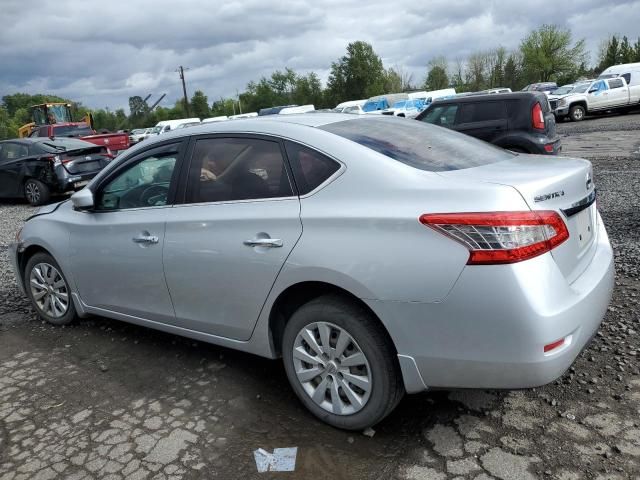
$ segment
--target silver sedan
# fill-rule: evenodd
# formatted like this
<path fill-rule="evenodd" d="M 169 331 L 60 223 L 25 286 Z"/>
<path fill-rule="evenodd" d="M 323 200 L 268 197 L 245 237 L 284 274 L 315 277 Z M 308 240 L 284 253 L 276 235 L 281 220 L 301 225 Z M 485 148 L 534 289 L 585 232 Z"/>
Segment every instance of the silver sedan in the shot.
<path fill-rule="evenodd" d="M 614 276 L 612 250 L 596 206 L 591 164 L 585 160 L 512 154 L 469 137 L 428 124 L 389 117 L 309 114 L 208 124 L 156 137 L 128 150 L 68 201 L 46 207 L 26 222 L 10 250 L 19 284 L 42 318 L 59 326 L 93 313 L 272 358 L 281 358 L 294 392 L 314 415 L 337 428 L 361 429 L 379 422 L 392 411 L 404 394 L 435 388 L 524 388 L 548 383 L 561 376 L 597 331 L 611 297 Z"/>

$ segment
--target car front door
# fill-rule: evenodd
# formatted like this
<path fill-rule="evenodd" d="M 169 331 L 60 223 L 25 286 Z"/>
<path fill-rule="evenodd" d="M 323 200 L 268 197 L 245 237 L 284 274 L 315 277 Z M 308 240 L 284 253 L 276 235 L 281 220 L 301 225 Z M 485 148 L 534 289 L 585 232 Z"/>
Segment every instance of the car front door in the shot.
<path fill-rule="evenodd" d="M 471 102 L 462 104 L 457 119 L 455 130 L 485 141 L 490 142 L 508 130 L 508 123 L 505 105 L 504 101 L 492 101 L 490 102 Z"/>
<path fill-rule="evenodd" d="M 172 208 L 172 218 L 167 223 L 163 258 L 168 286 L 174 303 L 177 326 L 237 340 L 246 340 L 250 337 L 262 307 L 279 272 L 302 232 L 299 200 L 292 187 L 290 171 L 278 140 L 249 136 L 231 137 L 199 137 L 191 144 L 190 165 L 182 204 Z"/>
<path fill-rule="evenodd" d="M 23 197 L 23 181 L 22 174 L 24 166 L 24 159 L 27 155 L 28 150 L 26 145 L 21 144 L 17 142 L 4 142 L 0 144 L 0 198 L 4 197 L 9 198 L 18 196 Z"/>
<path fill-rule="evenodd" d="M 599 80 L 593 84 L 590 88 L 588 92 L 589 100 L 588 102 L 590 110 L 599 110 L 606 109 L 609 105 L 609 95 L 608 86 L 606 80 Z"/>
<path fill-rule="evenodd" d="M 94 192 L 95 206 L 90 212 L 80 211 L 74 213 L 74 220 L 70 226 L 70 256 L 73 274 L 80 295 L 84 303 L 90 306 L 154 321 L 170 323 L 174 320 L 174 311 L 165 279 L 162 258 L 165 233 L 165 224 L 169 214 L 177 180 L 181 143 L 172 143 L 145 151 L 128 160 L 98 184 Z"/>

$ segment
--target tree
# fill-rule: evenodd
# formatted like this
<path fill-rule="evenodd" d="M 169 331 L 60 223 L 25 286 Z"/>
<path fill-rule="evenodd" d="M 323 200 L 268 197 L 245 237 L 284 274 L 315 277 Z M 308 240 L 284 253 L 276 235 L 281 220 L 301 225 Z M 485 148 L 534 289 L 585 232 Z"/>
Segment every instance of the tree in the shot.
<path fill-rule="evenodd" d="M 194 116 L 202 119 L 210 117 L 210 113 L 207 96 L 200 90 L 196 90 L 193 95 L 190 102 L 192 112 Z"/>
<path fill-rule="evenodd" d="M 395 92 L 402 92 L 403 86 L 402 78 L 399 73 L 392 68 L 385 71 L 384 86 L 384 92 L 390 93 Z"/>
<path fill-rule="evenodd" d="M 449 84 L 449 80 L 447 72 L 447 62 L 445 57 L 438 57 L 431 60 L 428 65 L 429 67 L 428 73 L 425 81 L 424 88 L 428 90 L 437 90 L 446 88 Z"/>
<path fill-rule="evenodd" d="M 480 52 L 478 52 L 470 55 L 467 60 L 466 79 L 466 83 L 470 90 L 471 91 L 477 91 L 485 88 L 486 68 L 486 56 Z"/>
<path fill-rule="evenodd" d="M 521 67 L 519 59 L 515 53 L 510 53 L 505 63 L 503 72 L 503 76 L 504 86 L 510 88 L 515 91 L 516 90 L 520 90 L 524 85 L 521 75 Z"/>
<path fill-rule="evenodd" d="M 572 38 L 570 29 L 564 30 L 555 25 L 545 25 L 533 31 L 521 42 L 520 49 L 522 53 L 524 68 L 529 80 L 536 81 L 550 81 L 565 75 L 569 75 L 578 70 L 579 65 L 587 59 L 584 40 L 580 40 L 572 46 Z"/>
<path fill-rule="evenodd" d="M 381 59 L 375 52 L 370 44 L 362 41 L 356 41 L 347 45 L 347 54 L 332 64 L 328 82 L 328 89 L 333 102 L 338 103 L 346 100 L 363 99 L 384 93 L 386 75 Z"/>

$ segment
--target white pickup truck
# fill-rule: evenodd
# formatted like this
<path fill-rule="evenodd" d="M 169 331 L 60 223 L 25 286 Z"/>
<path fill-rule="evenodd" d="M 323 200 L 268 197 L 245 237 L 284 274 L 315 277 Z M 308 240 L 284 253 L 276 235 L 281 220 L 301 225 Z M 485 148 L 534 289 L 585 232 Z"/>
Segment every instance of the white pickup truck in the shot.
<path fill-rule="evenodd" d="M 614 77 L 616 78 L 601 79 L 579 85 L 565 96 L 550 99 L 550 106 L 556 118 L 568 117 L 573 121 L 581 121 L 588 114 L 613 110 L 626 110 L 635 105 L 640 107 L 640 92 L 635 89 L 631 90 L 624 77 Z"/>

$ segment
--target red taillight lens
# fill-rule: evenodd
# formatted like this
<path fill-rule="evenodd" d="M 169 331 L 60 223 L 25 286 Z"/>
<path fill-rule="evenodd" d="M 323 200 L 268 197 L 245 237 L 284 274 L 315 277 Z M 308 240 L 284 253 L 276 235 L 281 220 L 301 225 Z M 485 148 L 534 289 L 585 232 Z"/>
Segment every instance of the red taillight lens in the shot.
<path fill-rule="evenodd" d="M 545 151 L 551 153 L 554 151 L 554 147 L 553 144 L 545 144 L 544 147 Z"/>
<path fill-rule="evenodd" d="M 536 103 L 533 107 L 531 112 L 532 118 L 532 124 L 533 128 L 543 130 L 545 129 L 545 124 L 543 111 L 540 103 Z"/>
<path fill-rule="evenodd" d="M 544 353 L 547 353 L 565 344 L 565 338 L 561 339 L 546 345 L 543 348 Z"/>
<path fill-rule="evenodd" d="M 504 264 L 520 262 L 548 252 L 569 238 L 569 233 L 565 224 L 559 214 L 553 211 L 525 211 L 523 212 L 492 212 L 437 214 L 424 214 L 419 219 L 421 223 L 436 230 L 459 242 L 469 249 L 470 253 L 468 264 Z"/>

